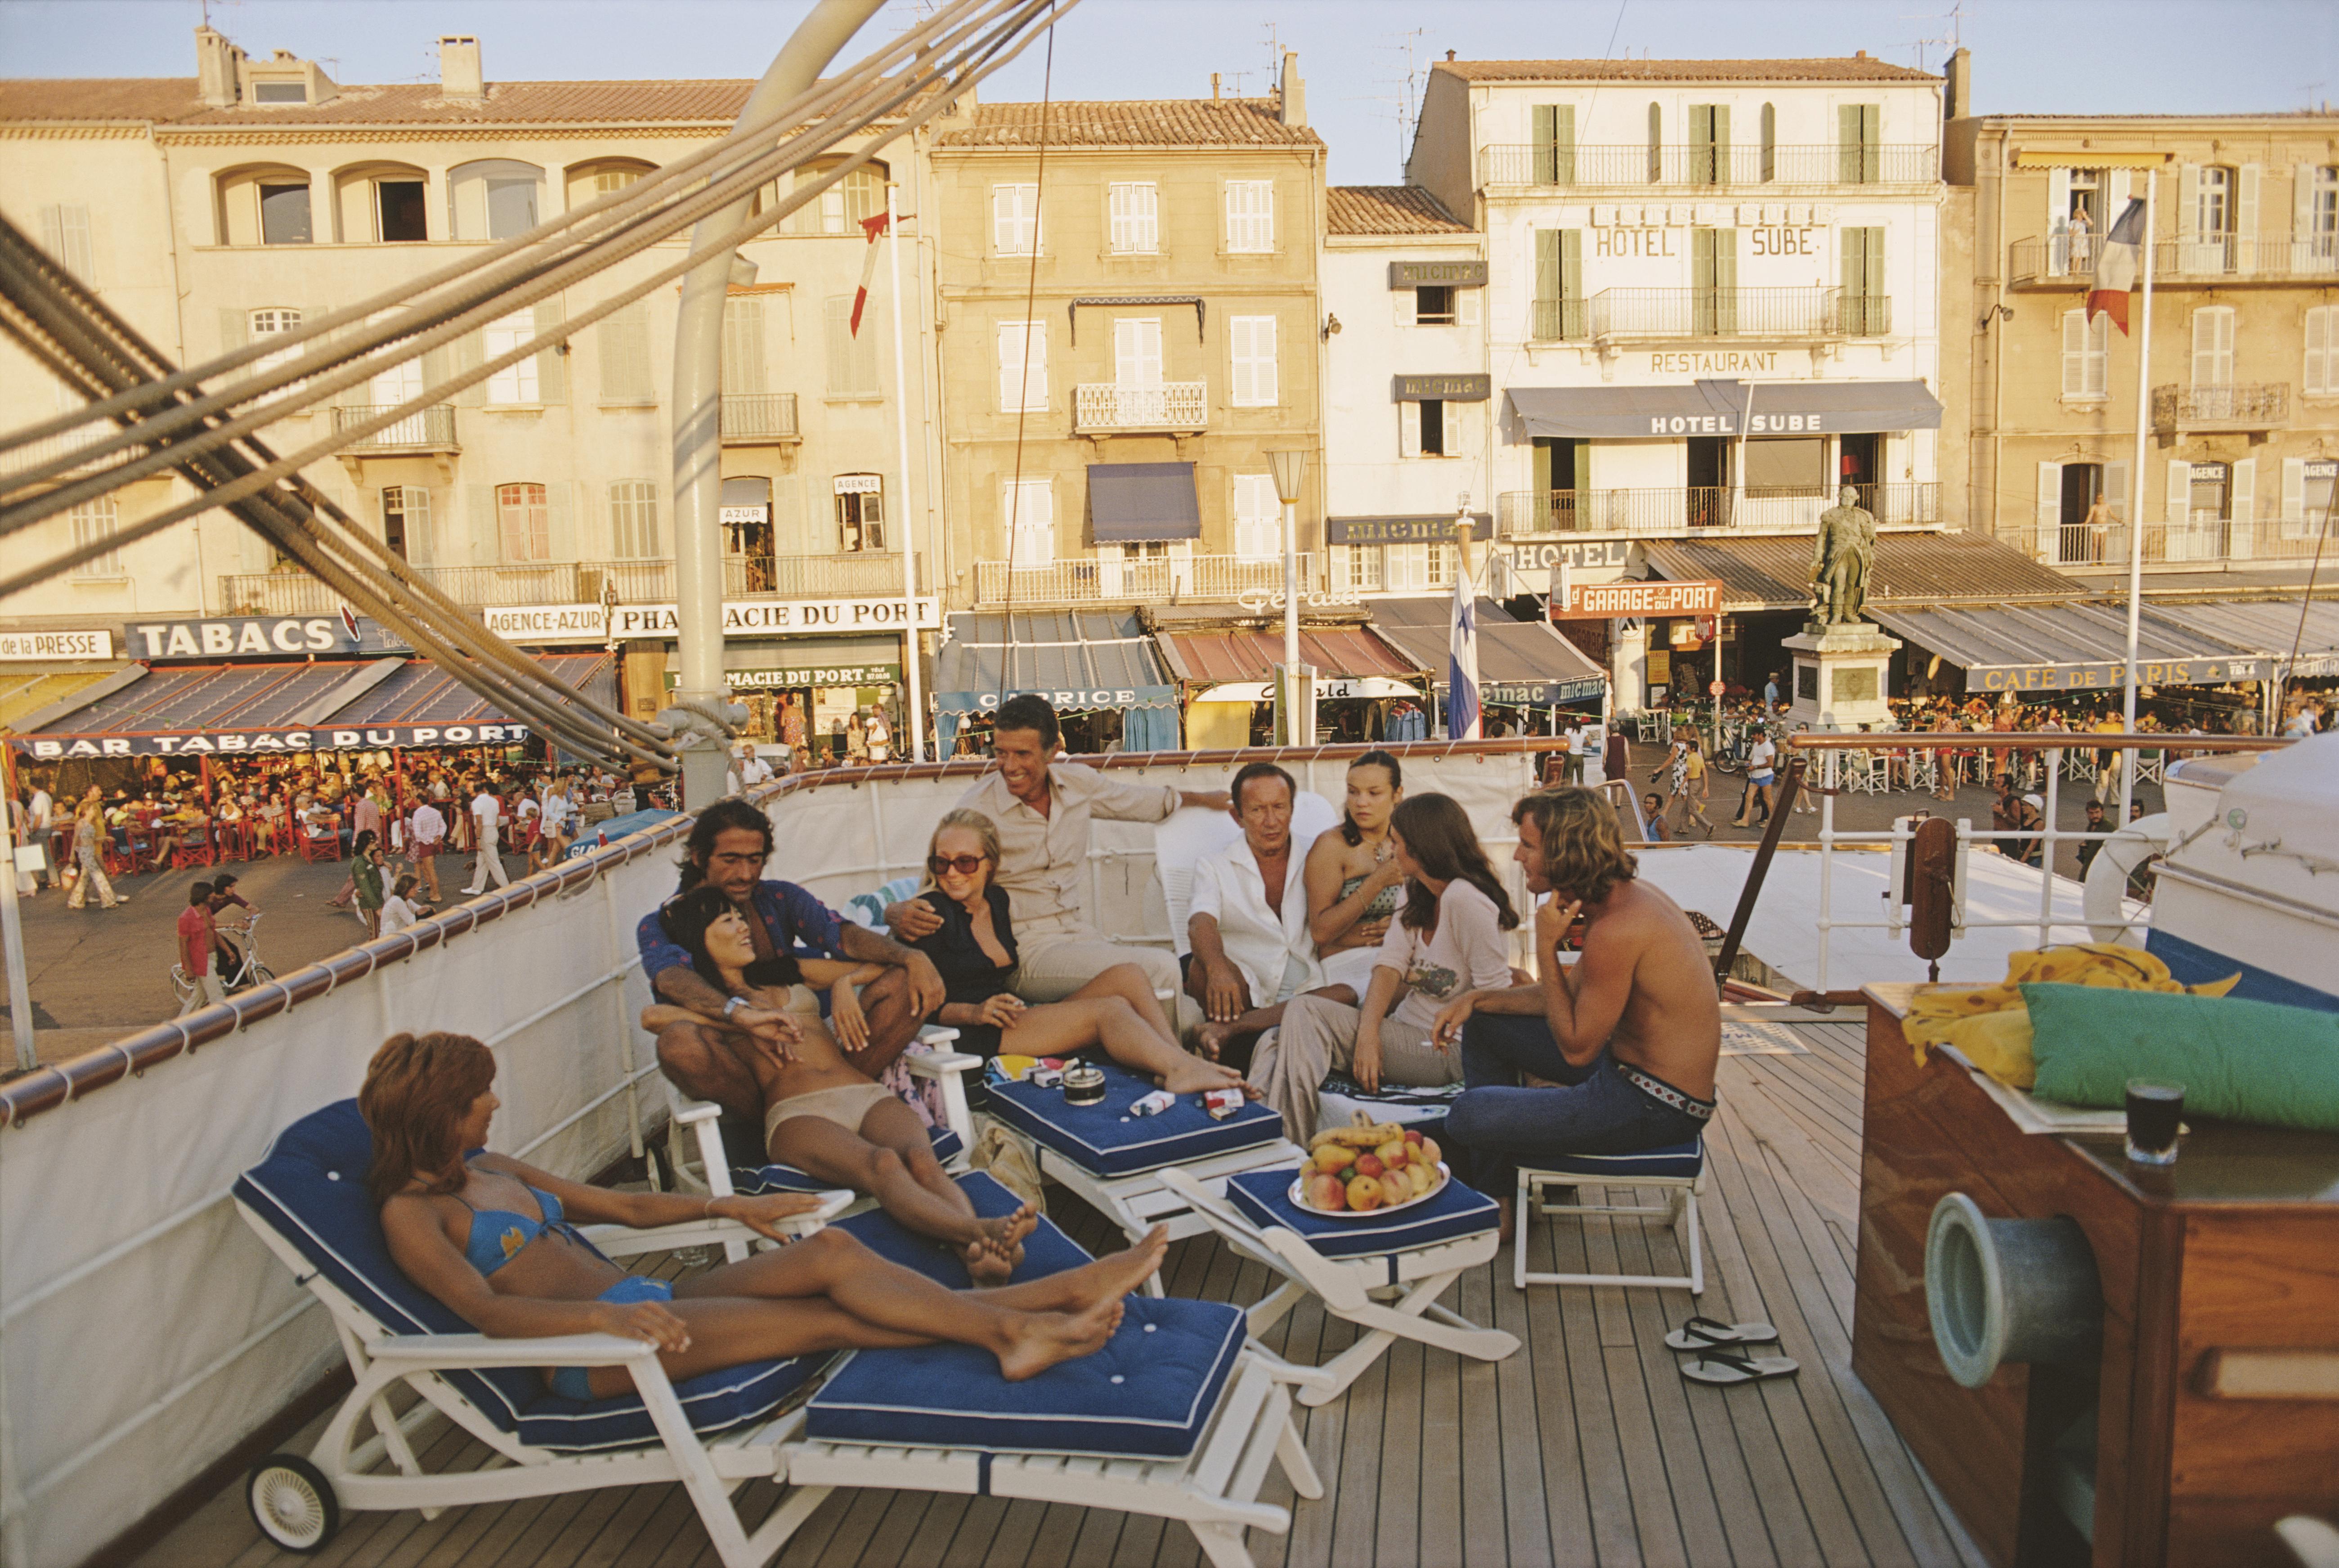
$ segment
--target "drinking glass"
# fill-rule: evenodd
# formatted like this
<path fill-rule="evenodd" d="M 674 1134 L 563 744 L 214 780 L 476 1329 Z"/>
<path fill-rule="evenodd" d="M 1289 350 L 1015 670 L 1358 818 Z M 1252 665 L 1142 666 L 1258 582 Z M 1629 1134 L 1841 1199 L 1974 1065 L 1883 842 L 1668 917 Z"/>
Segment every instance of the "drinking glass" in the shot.
<path fill-rule="evenodd" d="M 2134 1078 L 2126 1083 L 2126 1157 L 2130 1162 L 2164 1167 L 2176 1162 L 2185 1090 L 2181 1083 Z"/>

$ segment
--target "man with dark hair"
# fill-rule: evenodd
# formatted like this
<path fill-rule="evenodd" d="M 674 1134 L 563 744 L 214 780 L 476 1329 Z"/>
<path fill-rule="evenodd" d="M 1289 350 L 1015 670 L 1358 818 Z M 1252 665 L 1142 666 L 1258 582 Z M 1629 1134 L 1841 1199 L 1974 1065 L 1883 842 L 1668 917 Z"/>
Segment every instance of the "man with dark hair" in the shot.
<path fill-rule="evenodd" d="M 179 962 L 193 990 L 180 1008 L 178 1016 L 183 1017 L 206 1001 L 218 1002 L 226 1000 L 222 981 L 214 966 L 215 932 L 211 907 L 212 883 L 199 881 L 190 886 L 188 902 L 175 923 Z"/>
<path fill-rule="evenodd" d="M 708 883 L 724 892 L 745 918 L 758 960 L 791 953 L 804 957 L 852 960 L 889 965 L 884 973 L 858 992 L 869 1029 L 866 1046 L 844 1053 L 854 1067 L 874 1078 L 894 1060 L 943 1000 L 944 986 L 930 958 L 868 928 L 843 921 L 809 892 L 795 884 L 761 875 L 774 845 L 771 823 L 758 806 L 728 797 L 701 812 L 686 844 L 677 893 Z M 799 1036 L 796 1023 L 783 1012 L 760 1009 L 726 994 L 696 972 L 688 951 L 672 942 L 655 910 L 637 925 L 637 945 L 654 991 L 661 1000 L 756 1038 L 785 1056 Z M 727 1117 L 743 1122 L 742 1144 L 760 1148 L 764 1108 L 755 1075 L 721 1031 L 682 1022 L 661 1031 L 657 1047 L 660 1067 L 684 1093 L 722 1105 Z"/>
<path fill-rule="evenodd" d="M 1196 1037 L 1200 1054 L 1217 1060 L 1232 1046 L 1241 1050 L 1266 1031 L 1281 1025 L 1286 1002 L 1304 991 L 1353 1003 L 1356 993 L 1347 986 L 1326 988 L 1310 926 L 1304 875 L 1305 851 L 1294 848 L 1291 826 L 1298 789 L 1292 775 L 1272 762 L 1254 762 L 1240 769 L 1232 781 L 1230 814 L 1243 828 L 1243 838 L 1196 863 L 1187 930 L 1193 957 L 1185 983 L 1186 994 L 1202 1005 L 1208 1019 Z"/>
<path fill-rule="evenodd" d="M 1130 781 L 1079 764 L 1055 762 L 1061 734 L 1052 705 L 1037 694 L 1019 694 L 1002 703 L 992 723 L 995 770 L 986 773 L 956 804 L 989 816 L 998 831 L 1002 854 L 994 883 L 1008 893 L 1020 961 L 1010 989 L 1027 1002 L 1059 1001 L 1116 963 L 1134 963 L 1145 971 L 1154 992 L 1178 994 L 1181 981 L 1176 961 L 1168 951 L 1107 942 L 1082 912 L 1081 890 L 1088 879 L 1091 819 L 1159 823 L 1184 805 L 1225 811 L 1230 798 L 1223 792 L 1197 792 Z M 891 930 L 912 942 L 931 934 L 943 923 L 931 904 L 915 898 L 888 907 L 885 917 Z M 1163 1019 L 1180 1038 L 1193 1021 L 1168 1016 Z"/>
<path fill-rule="evenodd" d="M 1434 1023 L 1434 1038 L 1442 1047 L 1461 1041 L 1466 1090 L 1455 1102 L 1446 1125 L 1452 1140 L 1474 1152 L 1474 1180 L 1488 1194 L 1507 1198 L 1516 1160 L 1529 1164 L 1558 1155 L 1622 1153 L 1684 1143 L 1700 1133 L 1713 1113 L 1720 1034 L 1718 988 L 1695 927 L 1673 899 L 1637 878 L 1637 860 L 1624 849 L 1614 810 L 1592 791 L 1562 789 L 1528 794 L 1513 809 L 1519 837 L 1515 855 L 1533 892 L 1551 895 L 1535 912 L 1536 981 L 1503 990 L 1466 992 L 1446 1004 Z M 1563 965 L 1559 953 L 1581 914 L 1584 923 L 1578 962 Z M 1508 1237 L 1514 1208 L 1504 1202 L 1502 1226 Z"/>

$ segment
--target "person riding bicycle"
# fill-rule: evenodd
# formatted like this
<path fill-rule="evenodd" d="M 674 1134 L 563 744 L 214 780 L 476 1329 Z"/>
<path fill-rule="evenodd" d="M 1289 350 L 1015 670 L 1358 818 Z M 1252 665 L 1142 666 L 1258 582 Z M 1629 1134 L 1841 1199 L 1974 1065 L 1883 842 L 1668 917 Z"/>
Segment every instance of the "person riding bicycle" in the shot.
<path fill-rule="evenodd" d="M 230 937 L 244 935 L 250 929 L 250 919 L 260 912 L 259 907 L 234 890 L 239 880 L 232 873 L 222 873 L 212 881 L 209 906 L 214 916 L 213 937 L 216 972 L 225 981 L 235 980 L 243 962 L 243 952 Z M 231 904 L 246 912 L 242 922 L 234 926 L 221 925 L 217 920 Z"/>

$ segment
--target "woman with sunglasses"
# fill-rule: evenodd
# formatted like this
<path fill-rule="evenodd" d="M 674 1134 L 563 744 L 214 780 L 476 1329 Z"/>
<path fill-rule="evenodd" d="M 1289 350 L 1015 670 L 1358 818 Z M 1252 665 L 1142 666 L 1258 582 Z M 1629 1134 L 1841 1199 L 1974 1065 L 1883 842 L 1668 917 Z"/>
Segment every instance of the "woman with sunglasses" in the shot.
<path fill-rule="evenodd" d="M 957 1248 L 978 1286 L 1003 1282 L 1022 1256 L 1021 1241 L 1037 1221 L 1029 1204 L 1004 1217 L 985 1219 L 935 1159 L 926 1127 L 908 1105 L 847 1061 L 830 1030 L 866 1039 L 856 988 L 878 977 L 883 965 L 782 954 L 758 960 L 747 923 L 722 890 L 707 883 L 674 896 L 659 912 L 667 937 L 688 952 L 697 975 L 754 1010 L 785 1015 L 793 1040 L 780 1044 L 762 1034 L 745 1034 L 742 1057 L 757 1080 L 768 1158 L 826 1182 L 870 1194 L 900 1224 Z M 643 1011 L 641 1025 L 655 1035 L 679 1022 L 717 1027 L 688 1009 L 658 1002 Z M 822 1019 L 814 987 L 831 996 L 830 1020 Z"/>
<path fill-rule="evenodd" d="M 1155 1079 L 1172 1093 L 1184 1094 L 1243 1085 L 1239 1071 L 1189 1054 L 1163 1031 L 1145 972 L 1134 963 L 1112 965 L 1061 1001 L 1028 1006 L 1009 989 L 1019 960 L 1007 893 L 992 882 L 1001 854 L 996 825 L 982 813 L 961 807 L 943 815 L 931 841 L 927 867 L 935 885 L 919 896 L 943 919 L 941 928 L 913 944 L 931 956 L 945 984 L 946 999 L 934 1021 L 960 1030 L 959 1049 L 988 1058 L 1006 1050 L 1021 1055 L 1061 1057 L 1099 1045 L 1121 1066 Z"/>

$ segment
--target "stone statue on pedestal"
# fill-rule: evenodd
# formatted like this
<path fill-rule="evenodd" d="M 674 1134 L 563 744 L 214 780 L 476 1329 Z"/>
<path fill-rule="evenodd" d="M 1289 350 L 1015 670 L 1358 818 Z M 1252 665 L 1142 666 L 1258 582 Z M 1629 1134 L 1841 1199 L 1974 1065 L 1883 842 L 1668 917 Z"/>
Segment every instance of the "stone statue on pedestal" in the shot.
<path fill-rule="evenodd" d="M 1840 504 L 1821 515 L 1810 578 L 1813 592 L 1811 628 L 1819 632 L 1831 626 L 1861 624 L 1870 575 L 1873 565 L 1877 529 L 1873 515 L 1857 504 L 1857 489 L 1847 484 L 1840 491 Z"/>

